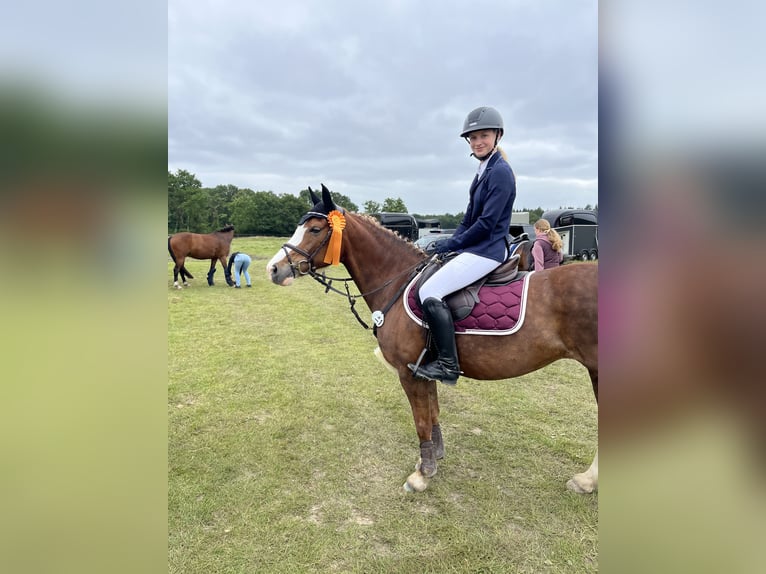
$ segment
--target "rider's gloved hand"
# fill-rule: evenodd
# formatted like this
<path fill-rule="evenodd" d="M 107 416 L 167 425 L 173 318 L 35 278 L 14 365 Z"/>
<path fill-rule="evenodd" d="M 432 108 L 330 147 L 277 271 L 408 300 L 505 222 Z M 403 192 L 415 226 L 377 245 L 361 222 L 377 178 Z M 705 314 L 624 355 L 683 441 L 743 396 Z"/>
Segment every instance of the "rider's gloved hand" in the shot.
<path fill-rule="evenodd" d="M 440 240 L 434 241 L 428 244 L 424 250 L 427 255 L 432 255 L 438 253 L 443 253 L 447 251 L 445 245 L 447 240 Z"/>

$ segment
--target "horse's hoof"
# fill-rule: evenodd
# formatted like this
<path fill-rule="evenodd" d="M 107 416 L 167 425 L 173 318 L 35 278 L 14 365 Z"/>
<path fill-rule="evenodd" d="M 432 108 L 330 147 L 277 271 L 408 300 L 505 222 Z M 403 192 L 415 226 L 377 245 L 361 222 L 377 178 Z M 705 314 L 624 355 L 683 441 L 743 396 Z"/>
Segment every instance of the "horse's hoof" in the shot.
<path fill-rule="evenodd" d="M 595 485 L 593 480 L 583 475 L 576 475 L 565 484 L 569 490 L 578 494 L 589 494 L 595 491 Z"/>
<path fill-rule="evenodd" d="M 417 471 L 421 473 L 425 478 L 432 478 L 437 472 L 435 465 L 432 471 L 428 471 L 427 473 L 423 473 L 422 468 L 422 458 L 419 458 L 418 461 L 415 466 L 415 471 Z"/>
<path fill-rule="evenodd" d="M 175 288 L 180 290 L 183 288 L 179 285 L 175 285 Z"/>
<path fill-rule="evenodd" d="M 428 481 L 418 470 L 409 476 L 403 486 L 404 491 L 409 493 L 418 492 L 423 492 L 428 487 Z"/>

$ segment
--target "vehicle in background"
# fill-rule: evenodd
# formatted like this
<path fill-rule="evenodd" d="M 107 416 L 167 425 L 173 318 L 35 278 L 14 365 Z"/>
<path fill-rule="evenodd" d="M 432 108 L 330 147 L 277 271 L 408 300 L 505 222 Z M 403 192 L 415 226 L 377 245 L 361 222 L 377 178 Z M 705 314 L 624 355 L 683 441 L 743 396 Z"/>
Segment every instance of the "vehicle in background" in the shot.
<path fill-rule="evenodd" d="M 510 223 L 513 224 L 530 224 L 530 213 L 527 211 L 522 212 L 518 211 L 512 211 Z"/>
<path fill-rule="evenodd" d="M 598 259 L 598 215 L 596 210 L 573 209 L 550 210 L 542 214 L 542 218 L 547 220 L 554 229 L 558 232 L 562 239 L 565 260 L 574 259 L 585 261 Z"/>
<path fill-rule="evenodd" d="M 417 221 L 413 215 L 406 213 L 381 212 L 369 214 L 378 220 L 382 226 L 397 233 L 406 240 L 413 241 L 417 240 L 419 236 L 419 227 Z"/>
<path fill-rule="evenodd" d="M 428 233 L 424 234 L 414 243 L 423 250 L 428 245 L 436 240 L 450 238 L 454 233 L 455 229 L 433 229 Z M 520 241 L 524 239 L 534 240 L 534 226 L 530 224 L 515 224 L 511 223 L 509 230 L 509 234 L 511 235 L 513 242 Z"/>
<path fill-rule="evenodd" d="M 443 231 L 433 232 L 424 235 L 415 241 L 415 245 L 424 250 L 433 242 L 452 237 L 454 230 L 445 230 Z"/>
<path fill-rule="evenodd" d="M 420 230 L 420 235 L 423 235 L 425 233 L 437 232 L 441 230 L 441 223 L 439 219 L 432 218 L 426 219 L 420 218 L 416 218 L 417 223 Z"/>
<path fill-rule="evenodd" d="M 574 225 L 598 225 L 598 214 L 596 210 L 574 209 L 560 209 L 558 210 L 550 210 L 543 213 L 542 218 L 547 220 L 553 228 Z"/>

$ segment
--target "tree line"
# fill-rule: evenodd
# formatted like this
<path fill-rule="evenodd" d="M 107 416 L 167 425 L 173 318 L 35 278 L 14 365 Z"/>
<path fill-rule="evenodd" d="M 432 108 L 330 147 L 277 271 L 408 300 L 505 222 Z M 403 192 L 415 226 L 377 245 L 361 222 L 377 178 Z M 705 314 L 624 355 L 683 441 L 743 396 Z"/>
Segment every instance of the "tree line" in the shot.
<path fill-rule="evenodd" d="M 180 168 L 174 173 L 168 171 L 168 234 L 184 231 L 206 233 L 219 229 L 228 224 L 234 224 L 237 235 L 258 235 L 284 237 L 292 234 L 299 219 L 306 212 L 310 202 L 308 189 L 303 189 L 296 195 L 253 190 L 232 185 L 221 185 L 211 188 L 204 187 L 194 174 Z M 367 214 L 382 212 L 409 213 L 402 198 L 387 198 L 383 202 L 365 201 L 362 212 Z M 419 219 L 439 219 L 442 229 L 457 228 L 465 213 L 461 212 L 456 214 L 412 214 Z M 336 203 L 354 212 L 360 212 L 359 207 L 347 196 L 334 192 L 333 197 Z M 545 211 L 539 207 L 535 209 L 524 209 L 515 211 L 529 211 L 531 224 L 538 220 Z"/>

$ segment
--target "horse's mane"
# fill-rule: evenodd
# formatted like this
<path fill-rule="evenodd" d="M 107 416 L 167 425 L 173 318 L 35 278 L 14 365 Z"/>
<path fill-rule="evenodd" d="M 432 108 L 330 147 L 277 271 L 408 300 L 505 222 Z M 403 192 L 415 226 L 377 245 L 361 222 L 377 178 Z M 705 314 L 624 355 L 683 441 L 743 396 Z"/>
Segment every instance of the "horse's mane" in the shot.
<path fill-rule="evenodd" d="M 413 252 L 422 256 L 423 252 L 413 243 L 406 240 L 392 230 L 385 227 L 374 217 L 364 214 L 355 214 L 361 219 L 382 231 L 387 241 L 393 244 L 397 243 L 404 244 L 410 248 Z"/>
<path fill-rule="evenodd" d="M 216 230 L 216 233 L 234 231 L 234 226 L 230 224 L 220 229 Z"/>

